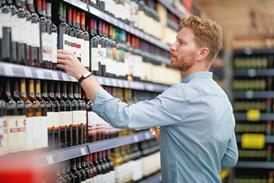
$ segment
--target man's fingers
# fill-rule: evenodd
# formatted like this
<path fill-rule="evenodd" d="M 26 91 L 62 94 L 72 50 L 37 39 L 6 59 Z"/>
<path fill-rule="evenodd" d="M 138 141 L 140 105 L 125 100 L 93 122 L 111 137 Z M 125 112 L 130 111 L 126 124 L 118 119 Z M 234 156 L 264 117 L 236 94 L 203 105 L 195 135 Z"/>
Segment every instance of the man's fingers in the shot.
<path fill-rule="evenodd" d="M 67 64 L 68 63 L 67 59 L 64 59 L 58 58 L 57 61 L 59 64 Z"/>
<path fill-rule="evenodd" d="M 72 52 L 66 50 L 60 49 L 59 50 L 58 48 L 57 53 L 64 54 L 72 54 Z"/>
<path fill-rule="evenodd" d="M 57 53 L 57 58 L 64 59 L 70 59 L 70 54 L 64 53 L 66 54 L 62 53 Z"/>
<path fill-rule="evenodd" d="M 67 67 L 63 64 L 57 64 L 56 67 L 62 69 L 63 70 L 67 70 L 65 68 Z"/>

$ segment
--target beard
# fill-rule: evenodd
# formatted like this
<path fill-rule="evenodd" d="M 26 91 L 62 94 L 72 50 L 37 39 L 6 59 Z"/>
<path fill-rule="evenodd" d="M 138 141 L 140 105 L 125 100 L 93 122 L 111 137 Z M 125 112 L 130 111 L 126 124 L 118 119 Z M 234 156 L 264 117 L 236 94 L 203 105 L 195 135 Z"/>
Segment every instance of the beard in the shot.
<path fill-rule="evenodd" d="M 194 61 L 192 57 L 184 57 L 179 60 L 177 57 L 172 56 L 171 59 L 171 67 L 175 69 L 177 69 L 184 72 L 185 71 L 186 71 L 194 65 Z"/>

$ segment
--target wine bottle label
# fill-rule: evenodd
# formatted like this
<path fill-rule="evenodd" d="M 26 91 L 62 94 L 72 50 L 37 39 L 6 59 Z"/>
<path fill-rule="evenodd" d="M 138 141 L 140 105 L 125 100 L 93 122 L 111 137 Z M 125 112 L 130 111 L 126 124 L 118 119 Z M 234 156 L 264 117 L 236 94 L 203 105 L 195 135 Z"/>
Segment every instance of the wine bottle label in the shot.
<path fill-rule="evenodd" d="M 32 42 L 33 37 L 32 39 L 33 34 L 32 29 L 32 25 L 31 20 L 27 21 L 26 19 L 24 27 L 26 29 L 22 29 L 24 30 L 24 36 L 23 36 L 25 40 L 25 43 L 30 46 L 33 46 L 33 40 Z"/>
<path fill-rule="evenodd" d="M 46 32 L 42 32 L 42 60 L 46 61 L 50 61 L 51 57 L 51 36 Z"/>
<path fill-rule="evenodd" d="M 4 117 L 0 117 L 0 155 L 1 155 L 5 154 L 7 150 L 6 147 L 7 149 L 7 145 L 6 138 L 7 138 L 5 134 L 5 127 L 7 124 L 6 118 Z"/>
<path fill-rule="evenodd" d="M 20 22 L 19 17 L 18 19 L 17 15 L 12 15 L 14 16 L 10 16 L 10 19 L 11 23 L 10 23 L 12 28 L 11 31 L 12 36 L 10 37 L 12 37 L 12 41 L 15 42 L 19 42 L 20 40 L 20 34 L 21 36 L 20 29 L 20 24 L 19 24 Z"/>
<path fill-rule="evenodd" d="M 83 55 L 82 62 L 83 62 L 85 67 L 89 68 L 90 66 L 89 50 L 90 50 L 89 45 L 89 41 L 84 41 L 83 47 L 82 52 L 83 50 L 83 54 L 81 55 Z"/>
<path fill-rule="evenodd" d="M 70 36 L 66 34 L 63 34 L 63 49 L 67 51 L 72 52 L 72 50 L 70 40 Z"/>
<path fill-rule="evenodd" d="M 77 41 L 78 41 L 76 37 L 74 37 L 70 36 L 70 38 L 71 52 L 76 56 L 78 56 L 77 51 L 77 43 L 78 45 Z"/>
<path fill-rule="evenodd" d="M 31 35 L 33 42 L 33 46 L 36 47 L 40 47 L 40 28 L 39 23 L 32 23 L 32 37 Z"/>
<path fill-rule="evenodd" d="M 76 44 L 77 50 L 77 57 L 80 58 L 80 62 L 81 62 L 83 66 L 84 64 L 82 60 L 83 55 L 84 43 L 86 41 L 80 38 L 77 38 L 77 46 Z"/>
<path fill-rule="evenodd" d="M 51 52 L 52 50 L 51 59 L 53 63 L 57 63 L 57 33 L 56 32 L 52 32 L 51 37 L 52 43 L 52 47 Z"/>
<path fill-rule="evenodd" d="M 26 125 L 27 141 L 27 150 L 33 150 L 34 148 L 34 140 L 33 140 L 35 136 L 34 132 L 35 130 L 35 126 L 34 122 L 33 117 L 27 117 L 26 120 Z"/>
<path fill-rule="evenodd" d="M 47 128 L 50 129 L 54 126 L 54 122 L 55 118 L 54 120 L 55 114 L 54 113 L 56 112 L 48 112 L 47 115 Z"/>
<path fill-rule="evenodd" d="M 91 70 L 94 71 L 99 71 L 99 57 L 98 48 L 91 48 Z"/>
<path fill-rule="evenodd" d="M 11 14 L 9 13 L 1 13 L 0 16 L 0 38 L 4 37 L 3 36 L 3 27 L 11 27 Z"/>
<path fill-rule="evenodd" d="M 39 148 L 43 148 L 48 147 L 48 129 L 47 120 L 47 116 L 43 116 L 41 117 L 40 118 L 40 126 L 39 124 L 40 128 L 41 144 L 39 147 Z"/>
<path fill-rule="evenodd" d="M 34 149 L 42 148 L 41 147 L 41 146 L 43 142 L 42 129 L 43 127 L 41 123 L 41 117 L 35 116 L 36 117 L 32 117 L 33 125 L 33 132 L 32 130 L 33 135 L 33 139 Z"/>

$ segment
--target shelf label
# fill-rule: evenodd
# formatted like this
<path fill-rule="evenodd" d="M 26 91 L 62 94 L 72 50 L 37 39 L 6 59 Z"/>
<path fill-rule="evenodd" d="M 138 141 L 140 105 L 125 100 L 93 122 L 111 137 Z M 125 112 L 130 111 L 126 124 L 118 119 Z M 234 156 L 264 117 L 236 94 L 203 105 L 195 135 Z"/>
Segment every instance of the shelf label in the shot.
<path fill-rule="evenodd" d="M 85 148 L 84 147 L 80 148 L 80 150 L 82 155 L 86 155 L 87 153 Z"/>
<path fill-rule="evenodd" d="M 32 72 L 31 68 L 27 67 L 24 68 L 25 77 L 32 78 Z"/>
<path fill-rule="evenodd" d="M 134 137 L 134 142 L 139 142 L 139 138 L 136 134 Z"/>
<path fill-rule="evenodd" d="M 246 116 L 248 121 L 257 121 L 261 118 L 261 114 L 260 110 L 255 109 L 252 109 L 248 110 L 246 115 L 248 116 Z"/>
<path fill-rule="evenodd" d="M 53 80 L 59 80 L 58 75 L 56 71 L 52 71 L 52 76 Z"/>
<path fill-rule="evenodd" d="M 42 70 L 37 70 L 36 72 L 39 79 L 44 79 L 45 78 L 44 73 Z"/>
<path fill-rule="evenodd" d="M 260 149 L 264 148 L 265 144 L 265 135 L 263 134 L 243 134 L 241 137 L 241 147 L 247 149 Z"/>
<path fill-rule="evenodd" d="M 52 155 L 48 155 L 47 157 L 46 155 L 47 163 L 49 164 L 53 164 L 54 163 L 53 156 Z"/>
<path fill-rule="evenodd" d="M 11 66 L 10 65 L 6 65 L 5 68 L 5 75 L 8 76 L 14 76 L 14 74 Z"/>
<path fill-rule="evenodd" d="M 151 138 L 151 134 L 152 133 L 148 132 L 146 133 L 145 134 L 145 139 L 147 140 Z"/>
<path fill-rule="evenodd" d="M 246 98 L 248 98 L 249 99 L 254 97 L 254 92 L 252 91 L 247 91 L 246 94 Z"/>
<path fill-rule="evenodd" d="M 252 77 L 256 76 L 256 70 L 252 69 L 249 69 L 247 72 L 248 76 Z"/>

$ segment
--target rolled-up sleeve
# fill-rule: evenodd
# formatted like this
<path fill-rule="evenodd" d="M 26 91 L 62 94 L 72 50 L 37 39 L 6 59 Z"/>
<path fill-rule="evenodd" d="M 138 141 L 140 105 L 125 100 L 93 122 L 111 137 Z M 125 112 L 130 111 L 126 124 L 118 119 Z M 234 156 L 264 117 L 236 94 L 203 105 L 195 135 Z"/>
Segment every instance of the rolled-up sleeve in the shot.
<path fill-rule="evenodd" d="M 138 129 L 169 125 L 170 124 L 175 122 L 178 117 L 171 114 L 167 109 L 164 104 L 167 99 L 162 95 L 157 96 L 156 98 L 135 103 L 136 104 L 129 105 L 123 102 L 116 98 L 112 97 L 109 93 L 104 90 L 101 90 L 97 92 L 93 107 L 94 112 L 98 114 L 102 118 L 106 121 L 112 126 L 118 128 L 131 128 Z"/>
<path fill-rule="evenodd" d="M 229 140 L 227 148 L 225 153 L 222 159 L 222 167 L 232 167 L 236 165 L 238 160 L 238 151 L 236 139 L 235 134 L 234 132 L 233 134 L 230 140 Z"/>

